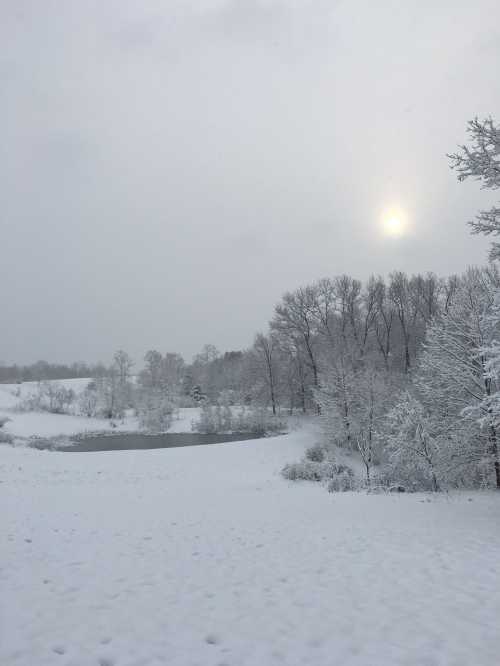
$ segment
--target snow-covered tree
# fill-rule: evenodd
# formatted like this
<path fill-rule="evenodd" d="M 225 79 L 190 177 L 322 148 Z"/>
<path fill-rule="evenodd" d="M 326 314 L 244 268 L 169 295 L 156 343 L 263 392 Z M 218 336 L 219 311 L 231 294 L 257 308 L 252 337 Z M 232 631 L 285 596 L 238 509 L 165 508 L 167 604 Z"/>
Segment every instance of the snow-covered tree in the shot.
<path fill-rule="evenodd" d="M 101 415 L 108 419 L 123 418 L 125 414 L 125 409 L 126 405 L 124 401 L 124 397 L 117 370 L 114 366 L 111 366 L 106 376 L 101 378 L 95 378 Z"/>
<path fill-rule="evenodd" d="M 171 395 L 181 395 L 185 371 L 185 362 L 183 358 L 179 353 L 168 352 L 163 355 L 161 372 L 163 385 L 167 387 Z"/>
<path fill-rule="evenodd" d="M 144 393 L 137 411 L 141 428 L 149 432 L 156 433 L 166 432 L 171 425 L 175 411 L 175 405 L 160 389 L 154 389 Z"/>
<path fill-rule="evenodd" d="M 360 455 L 366 470 L 366 480 L 369 487 L 371 483 L 371 472 L 374 465 L 381 462 L 383 439 L 380 434 L 383 427 L 383 421 L 394 400 L 394 396 L 397 380 L 386 373 L 369 367 L 361 369 L 358 373 L 357 380 L 354 390 L 354 399 L 353 404 L 356 421 L 356 428 L 354 434 L 354 438 L 357 450 Z"/>
<path fill-rule="evenodd" d="M 355 385 L 356 381 L 355 372 L 352 366 L 341 357 L 331 362 L 328 370 L 322 374 L 321 384 L 315 391 L 315 398 L 321 409 L 321 418 L 323 431 L 328 442 L 348 448 L 353 448 L 353 424 L 355 407 L 354 406 Z"/>
<path fill-rule="evenodd" d="M 389 376 L 386 371 L 364 366 L 354 368 L 344 363 L 331 366 L 329 372 L 323 375 L 322 384 L 316 393 L 318 402 L 321 406 L 321 418 L 324 435 L 328 443 L 359 451 L 366 469 L 368 483 L 372 466 L 379 461 L 381 443 L 379 432 L 383 417 L 393 402 L 397 380 Z"/>
<path fill-rule="evenodd" d="M 430 487 L 435 491 L 439 490 L 439 486 L 437 468 L 440 454 L 439 441 L 433 429 L 433 420 L 419 401 L 409 393 L 405 392 L 400 400 L 390 412 L 388 416 L 389 433 L 388 437 L 387 448 L 394 478 L 398 482 L 409 483 L 416 487 L 425 487 L 426 482 L 430 482 Z"/>
<path fill-rule="evenodd" d="M 119 382 L 123 385 L 130 381 L 131 374 L 131 370 L 134 364 L 132 359 L 126 351 L 122 350 L 118 350 L 114 355 L 113 359 L 113 363 L 116 368 Z"/>
<path fill-rule="evenodd" d="M 99 397 L 96 381 L 91 381 L 80 394 L 78 398 L 78 403 L 79 411 L 84 415 L 90 418 L 98 415 L 99 403 Z"/>
<path fill-rule="evenodd" d="M 448 476 L 452 476 L 455 470 L 468 469 L 472 475 L 488 456 L 496 476 L 496 485 L 500 487 L 500 472 L 498 464 L 497 425 L 492 412 L 492 397 L 498 389 L 493 362 L 498 324 L 495 320 L 493 307 L 499 286 L 500 277 L 495 267 L 484 269 L 470 269 L 461 279 L 452 305 L 428 327 L 425 346 L 415 378 L 414 383 L 425 406 L 434 421 L 433 431 L 444 447 L 449 447 Z"/>
<path fill-rule="evenodd" d="M 115 391 L 115 402 L 117 411 L 123 413 L 132 403 L 132 393 L 133 389 L 131 381 L 131 370 L 134 364 L 134 362 L 125 350 L 119 350 L 114 354 L 112 366 L 108 374 L 108 379 L 109 389 Z"/>
<path fill-rule="evenodd" d="M 481 327 L 484 332 L 484 344 L 476 351 L 475 360 L 480 363 L 483 374 L 482 386 L 484 386 L 481 400 L 476 401 L 463 411 L 466 416 L 476 418 L 483 431 L 487 432 L 488 440 L 488 453 L 493 462 L 497 488 L 500 488 L 500 442 L 498 441 L 500 433 L 500 291 L 497 291 L 492 306 L 483 316 L 480 323 Z"/>
<path fill-rule="evenodd" d="M 36 390 L 28 395 L 21 403 L 20 408 L 24 410 L 46 411 L 57 414 L 68 413 L 70 407 L 75 399 L 75 394 L 73 390 L 56 381 L 43 381 L 37 383 Z"/>
<path fill-rule="evenodd" d="M 145 366 L 139 375 L 139 380 L 142 386 L 156 389 L 160 387 L 162 375 L 162 364 L 163 360 L 162 355 L 159 351 L 153 349 L 147 351 L 144 357 Z"/>
<path fill-rule="evenodd" d="M 461 182 L 469 177 L 481 181 L 483 188 L 497 190 L 500 186 L 500 129 L 490 117 L 483 120 L 476 118 L 468 123 L 467 129 L 470 139 L 470 145 L 461 145 L 459 152 L 449 155 L 451 167 L 458 172 L 458 178 Z M 480 211 L 475 219 L 470 224 L 474 233 L 496 236 L 500 235 L 500 206 L 494 206 L 488 210 Z M 500 244 L 493 241 L 490 256 L 494 259 L 500 258 Z"/>

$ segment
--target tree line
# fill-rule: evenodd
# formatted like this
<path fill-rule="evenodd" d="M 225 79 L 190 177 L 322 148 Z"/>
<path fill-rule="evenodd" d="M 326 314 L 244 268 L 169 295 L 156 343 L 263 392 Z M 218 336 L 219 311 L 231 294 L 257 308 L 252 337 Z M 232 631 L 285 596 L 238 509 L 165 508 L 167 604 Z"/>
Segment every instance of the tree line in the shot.
<path fill-rule="evenodd" d="M 40 360 L 34 363 L 26 365 L 8 364 L 4 362 L 0 362 L 0 383 L 14 383 L 34 381 L 58 380 L 76 378 L 84 378 L 104 375 L 106 372 L 106 366 L 102 363 L 94 364 L 90 364 L 83 362 L 76 362 L 71 364 L 51 363 L 44 360 Z"/>

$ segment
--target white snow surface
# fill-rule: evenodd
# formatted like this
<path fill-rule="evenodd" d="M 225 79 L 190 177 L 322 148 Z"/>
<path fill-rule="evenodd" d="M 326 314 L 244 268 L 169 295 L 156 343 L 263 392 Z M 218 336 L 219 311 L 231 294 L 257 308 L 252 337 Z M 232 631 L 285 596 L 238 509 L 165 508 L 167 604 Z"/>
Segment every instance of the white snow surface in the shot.
<path fill-rule="evenodd" d="M 274 664 L 320 666 L 492 666 L 498 663 L 500 596 L 498 557 L 500 551 L 499 496 L 493 493 L 462 493 L 450 495 L 403 495 L 329 494 L 317 484 L 284 482 L 279 473 L 284 463 L 298 459 L 315 438 L 309 426 L 286 436 L 246 442 L 174 449 L 89 453 L 52 452 L 0 446 L 0 499 L 2 508 L 0 594 L 0 663 L 12 666 L 188 666 L 265 666 Z"/>

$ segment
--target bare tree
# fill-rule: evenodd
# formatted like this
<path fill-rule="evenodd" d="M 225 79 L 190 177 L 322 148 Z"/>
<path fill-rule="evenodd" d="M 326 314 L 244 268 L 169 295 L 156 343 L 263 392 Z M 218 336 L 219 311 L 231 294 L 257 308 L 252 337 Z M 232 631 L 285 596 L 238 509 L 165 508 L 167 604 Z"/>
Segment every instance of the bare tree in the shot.
<path fill-rule="evenodd" d="M 274 318 L 271 322 L 271 329 L 275 331 L 280 335 L 288 338 L 293 345 L 300 345 L 304 351 L 304 357 L 312 372 L 314 388 L 319 386 L 319 369 L 318 336 L 315 313 L 316 309 L 316 292 L 314 287 L 309 286 L 283 295 L 281 303 L 276 306 Z"/>
<path fill-rule="evenodd" d="M 375 296 L 376 310 L 374 324 L 375 337 L 376 337 L 378 348 L 383 358 L 385 368 L 389 371 L 389 359 L 391 355 L 391 345 L 394 319 L 395 317 L 395 310 L 392 302 L 388 295 L 388 290 L 382 278 L 378 276 L 375 280 L 372 287 Z"/>
<path fill-rule="evenodd" d="M 276 394 L 277 374 L 276 359 L 278 348 L 278 342 L 276 336 L 272 334 L 267 336 L 262 333 L 258 333 L 255 338 L 254 345 L 254 349 L 264 368 L 263 372 L 268 389 L 273 415 L 276 415 L 277 398 Z"/>
<path fill-rule="evenodd" d="M 124 385 L 130 380 L 131 374 L 131 370 L 134 364 L 133 360 L 131 358 L 128 353 L 122 350 L 118 350 L 114 355 L 113 362 L 117 370 L 119 382 Z"/>
<path fill-rule="evenodd" d="M 411 366 L 411 358 L 410 345 L 412 336 L 419 309 L 419 302 L 411 288 L 410 282 L 406 274 L 400 271 L 396 271 L 390 275 L 389 295 L 395 310 L 400 326 L 402 336 L 404 356 L 404 369 L 407 374 Z"/>
<path fill-rule="evenodd" d="M 144 370 L 140 373 L 141 384 L 154 388 L 159 388 L 161 384 L 162 370 L 162 356 L 160 352 L 156 350 L 148 350 L 144 356 L 145 366 Z"/>
<path fill-rule="evenodd" d="M 181 386 L 184 379 L 185 369 L 186 364 L 182 356 L 178 353 L 166 352 L 161 363 L 161 382 L 168 389 L 171 394 L 179 394 L 181 390 Z"/>

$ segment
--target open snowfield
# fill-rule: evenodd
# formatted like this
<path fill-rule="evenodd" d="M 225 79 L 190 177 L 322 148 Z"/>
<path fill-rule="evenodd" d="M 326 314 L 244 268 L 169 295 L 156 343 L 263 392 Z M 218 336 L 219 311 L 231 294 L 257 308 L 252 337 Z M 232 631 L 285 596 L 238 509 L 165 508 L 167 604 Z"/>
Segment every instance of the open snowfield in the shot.
<path fill-rule="evenodd" d="M 2 511 L 0 589 L 0 663 L 10 666 L 188 666 L 265 666 L 274 664 L 320 666 L 493 666 L 498 663 L 500 588 L 498 556 L 500 552 L 499 497 L 493 493 L 469 493 L 437 497 L 423 495 L 371 496 L 351 493 L 331 495 L 315 484 L 285 482 L 278 474 L 284 463 L 298 458 L 315 437 L 307 428 L 287 436 L 241 443 L 165 450 L 98 453 L 61 453 L 0 446 L 0 492 Z"/>

